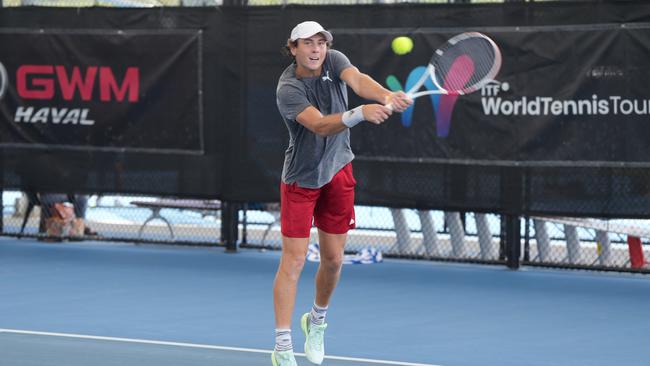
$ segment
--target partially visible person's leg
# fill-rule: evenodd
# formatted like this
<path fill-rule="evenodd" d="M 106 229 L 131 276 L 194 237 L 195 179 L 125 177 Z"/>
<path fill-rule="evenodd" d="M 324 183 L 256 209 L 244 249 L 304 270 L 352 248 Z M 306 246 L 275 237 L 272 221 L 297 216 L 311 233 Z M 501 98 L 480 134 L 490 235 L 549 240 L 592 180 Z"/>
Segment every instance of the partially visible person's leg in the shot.
<path fill-rule="evenodd" d="M 41 204 L 49 209 L 56 203 L 60 203 L 69 201 L 67 195 L 63 194 L 53 193 L 43 193 L 39 195 L 41 203 Z M 45 214 L 48 215 L 48 218 L 51 213 L 49 211 Z"/>
<path fill-rule="evenodd" d="M 85 222 L 88 205 L 88 196 L 81 194 L 77 194 L 73 196 L 74 200 L 73 205 L 74 203 L 75 216 L 78 218 L 84 219 L 84 235 L 89 236 L 95 236 L 99 234 L 95 231 Z"/>
<path fill-rule="evenodd" d="M 74 200 L 73 205 L 74 203 L 75 216 L 78 218 L 85 218 L 88 205 L 88 195 L 76 194 L 74 196 Z"/>
<path fill-rule="evenodd" d="M 47 231 L 46 223 L 47 219 L 52 216 L 52 210 L 55 203 L 67 202 L 68 200 L 67 195 L 63 194 L 53 193 L 40 193 L 39 197 L 41 205 L 41 211 L 39 223 L 39 232 L 43 233 Z"/>

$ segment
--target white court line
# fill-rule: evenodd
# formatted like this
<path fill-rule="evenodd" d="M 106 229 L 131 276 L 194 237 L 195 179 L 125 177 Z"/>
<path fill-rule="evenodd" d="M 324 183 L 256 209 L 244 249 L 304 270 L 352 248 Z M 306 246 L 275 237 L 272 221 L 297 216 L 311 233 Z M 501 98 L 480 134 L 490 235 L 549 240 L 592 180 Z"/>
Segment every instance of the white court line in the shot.
<path fill-rule="evenodd" d="M 97 336 L 75 334 L 47 332 L 7 329 L 0 328 L 0 333 L 8 333 L 45 336 L 83 339 L 94 340 L 99 340 L 143 344 L 160 345 L 180 347 L 206 349 L 243 352 L 254 353 L 260 353 L 271 354 L 272 351 L 267 350 L 246 348 L 186 343 L 149 340 L 113 337 Z M 336 356 L 325 356 L 326 359 L 346 361 L 353 361 L 374 364 L 378 364 L 402 366 L 442 366 L 439 365 L 393 361 L 359 358 Z M 304 356 L 304 353 L 294 353 L 298 356 Z"/>

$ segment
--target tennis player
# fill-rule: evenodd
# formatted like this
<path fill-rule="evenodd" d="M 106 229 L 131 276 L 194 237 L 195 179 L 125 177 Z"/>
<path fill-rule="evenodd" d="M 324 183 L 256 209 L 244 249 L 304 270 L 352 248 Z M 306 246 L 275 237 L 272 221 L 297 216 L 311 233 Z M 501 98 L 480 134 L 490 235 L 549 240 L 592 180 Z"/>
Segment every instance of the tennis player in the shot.
<path fill-rule="evenodd" d="M 350 128 L 365 121 L 381 125 L 394 111 L 402 113 L 412 102 L 404 92 L 391 92 L 352 65 L 344 54 L 330 48 L 334 36 L 317 22 L 307 21 L 296 25 L 287 41 L 286 50 L 293 60 L 280 77 L 277 88 L 277 105 L 289 132 L 290 141 L 285 156 L 281 186 L 281 213 L 282 253 L 274 284 L 275 329 L 276 339 L 272 360 L 274 366 L 296 366 L 290 329 L 298 282 L 307 254 L 312 221 L 318 230 L 321 261 L 316 276 L 316 292 L 312 310 L 301 317 L 301 327 L 306 336 L 305 351 L 307 359 L 314 364 L 321 364 L 324 357 L 324 332 L 327 326 L 325 319 L 331 296 L 339 280 L 348 230 L 355 228 L 354 199 L 355 182 L 351 164 L 354 157 L 350 145 Z M 348 111 L 347 85 L 361 97 L 378 103 L 360 105 Z M 392 108 L 385 107 L 390 103 Z"/>

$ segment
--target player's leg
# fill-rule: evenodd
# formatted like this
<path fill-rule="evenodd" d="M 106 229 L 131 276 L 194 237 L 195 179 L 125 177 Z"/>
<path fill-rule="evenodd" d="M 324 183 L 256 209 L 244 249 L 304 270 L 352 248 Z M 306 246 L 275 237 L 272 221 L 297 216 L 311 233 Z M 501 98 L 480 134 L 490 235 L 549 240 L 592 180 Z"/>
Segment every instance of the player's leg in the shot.
<path fill-rule="evenodd" d="M 314 218 L 315 224 L 318 228 L 319 236 L 320 256 L 321 260 L 316 277 L 316 305 L 327 306 L 339 279 L 344 255 L 344 250 L 347 238 L 347 232 L 355 226 L 354 201 L 354 189 L 356 182 L 353 177 L 351 164 L 348 164 L 338 172 L 328 184 L 321 189 L 321 193 L 315 209 Z"/>
<path fill-rule="evenodd" d="M 291 337 L 291 319 L 294 307 L 298 281 L 303 268 L 307 252 L 314 208 L 319 194 L 319 190 L 304 189 L 296 186 L 282 183 L 281 190 L 281 212 L 282 254 L 274 282 L 274 303 L 276 327 L 276 343 L 272 357 L 273 366 L 296 366 Z"/>
<path fill-rule="evenodd" d="M 272 355 L 273 366 L 295 366 L 296 362 L 293 353 L 293 347 L 291 333 L 291 319 L 294 308 L 297 289 L 297 285 L 304 263 L 307 252 L 309 238 L 290 238 L 283 235 L 282 240 L 282 253 L 279 265 L 274 282 L 274 298 L 275 320 L 276 321 L 275 332 L 276 337 L 274 351 Z"/>
<path fill-rule="evenodd" d="M 307 254 L 309 238 L 291 238 L 282 236 L 282 252 L 279 265 L 274 282 L 274 298 L 276 325 L 277 328 L 290 328 L 298 281 L 304 265 L 305 259 Z"/>
<path fill-rule="evenodd" d="M 345 246 L 347 238 L 347 233 L 341 234 L 331 234 L 319 229 L 320 261 L 319 267 L 316 276 L 316 289 L 315 304 L 321 307 L 327 307 L 333 292 L 337 285 L 339 280 L 342 266 Z"/>
<path fill-rule="evenodd" d="M 324 356 L 324 330 L 326 329 L 325 318 L 330 299 L 338 283 L 340 276 L 348 230 L 355 227 L 354 204 L 354 187 L 356 183 L 352 175 L 351 165 L 348 165 L 335 175 L 331 182 L 322 188 L 320 197 L 315 209 L 314 218 L 315 223 L 319 230 L 320 262 L 316 277 L 316 296 L 311 312 L 304 314 L 301 320 L 301 326 L 306 335 L 305 352 L 308 360 L 316 364 L 322 363 Z"/>

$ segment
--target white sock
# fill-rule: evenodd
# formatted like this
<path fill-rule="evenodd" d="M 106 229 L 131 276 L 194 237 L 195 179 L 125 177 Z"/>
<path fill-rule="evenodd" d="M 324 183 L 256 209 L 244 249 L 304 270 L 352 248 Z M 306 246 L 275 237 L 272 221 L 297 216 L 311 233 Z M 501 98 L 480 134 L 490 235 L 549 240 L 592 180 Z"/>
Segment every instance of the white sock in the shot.
<path fill-rule="evenodd" d="M 314 302 L 310 314 L 310 323 L 313 325 L 320 325 L 324 324 L 328 306 L 322 307 L 318 305 Z"/>
<path fill-rule="evenodd" d="M 293 349 L 292 345 L 291 330 L 289 329 L 275 329 L 275 346 L 274 351 L 287 351 Z"/>

